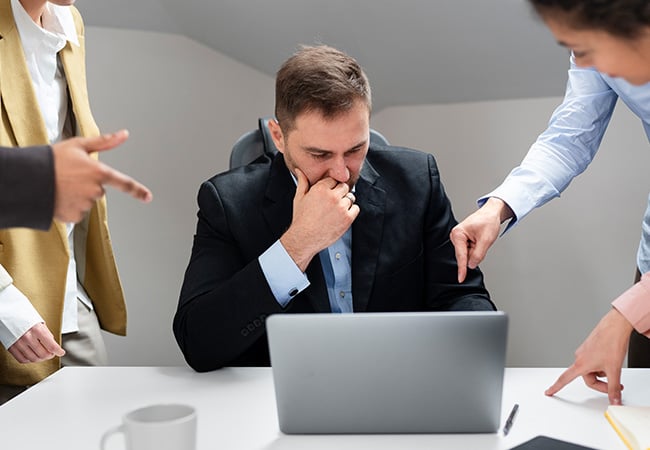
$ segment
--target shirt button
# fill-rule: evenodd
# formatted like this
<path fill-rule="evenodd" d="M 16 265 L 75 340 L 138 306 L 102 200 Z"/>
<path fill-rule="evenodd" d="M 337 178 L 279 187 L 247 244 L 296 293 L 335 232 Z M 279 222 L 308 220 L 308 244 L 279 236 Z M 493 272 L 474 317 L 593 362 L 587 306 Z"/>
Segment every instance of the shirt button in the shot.
<path fill-rule="evenodd" d="M 338 251 L 335 255 L 336 260 L 340 260 L 341 256 L 341 253 L 339 252 Z"/>
<path fill-rule="evenodd" d="M 340 295 L 341 298 L 344 298 L 345 297 L 345 293 L 344 291 L 340 291 L 339 295 Z"/>

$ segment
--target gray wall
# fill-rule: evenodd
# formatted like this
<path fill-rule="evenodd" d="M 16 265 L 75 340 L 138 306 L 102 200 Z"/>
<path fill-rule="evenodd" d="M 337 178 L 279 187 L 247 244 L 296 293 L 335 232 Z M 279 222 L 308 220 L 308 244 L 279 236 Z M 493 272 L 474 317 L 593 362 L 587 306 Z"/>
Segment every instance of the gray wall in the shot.
<path fill-rule="evenodd" d="M 153 203 L 143 205 L 119 192 L 108 189 L 109 222 L 116 256 L 128 304 L 128 338 L 105 334 L 111 363 L 115 365 L 175 365 L 184 363 L 171 332 L 171 322 L 176 306 L 184 271 L 188 261 L 196 222 L 196 196 L 200 183 L 216 173 L 227 169 L 229 149 L 239 136 L 255 126 L 257 116 L 271 114 L 273 103 L 273 79 L 182 36 L 91 27 L 86 30 L 88 80 L 91 103 L 96 121 L 104 132 L 126 127 L 131 131 L 130 139 L 125 145 L 101 156 L 102 160 L 130 174 L 150 187 L 154 194 Z"/>
<path fill-rule="evenodd" d="M 120 193 L 109 190 L 109 222 L 129 307 L 129 337 L 106 336 L 113 365 L 161 365 L 184 364 L 171 333 L 171 323 L 196 224 L 196 195 L 199 184 L 213 174 L 226 169 L 230 146 L 242 133 L 256 126 L 256 117 L 273 113 L 273 79 L 181 36 L 91 27 L 87 28 L 88 76 L 91 102 L 97 122 L 105 132 L 127 126 L 132 136 L 126 145 L 102 156 L 103 160 L 135 176 L 153 188 L 154 202 L 144 206 Z M 572 352 L 606 311 L 611 300 L 632 283 L 635 254 L 648 186 L 644 175 L 650 156 L 640 124 L 623 106 L 616 113 L 597 159 L 586 173 L 575 181 L 564 195 L 525 219 L 523 223 L 498 241 L 482 268 L 496 304 L 511 315 L 508 364 L 512 366 L 567 366 L 572 360 Z M 554 107 L 560 102 L 558 98 L 391 108 L 375 113 L 371 124 L 387 136 L 391 142 L 432 152 L 438 160 L 443 180 L 459 220 L 474 210 L 476 197 L 494 188 L 521 159 L 534 138 L 544 127 Z"/>

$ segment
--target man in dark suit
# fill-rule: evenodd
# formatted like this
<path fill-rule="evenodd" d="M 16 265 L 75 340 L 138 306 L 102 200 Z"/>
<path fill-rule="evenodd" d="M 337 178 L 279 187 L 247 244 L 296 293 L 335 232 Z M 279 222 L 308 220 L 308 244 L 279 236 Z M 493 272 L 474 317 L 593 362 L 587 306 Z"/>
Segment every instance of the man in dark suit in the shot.
<path fill-rule="evenodd" d="M 203 183 L 198 194 L 199 209 L 197 230 L 173 325 L 176 339 L 188 363 L 197 371 L 207 371 L 230 365 L 269 365 L 269 359 L 264 322 L 267 316 L 277 313 L 494 310 L 479 269 L 472 270 L 463 284 L 457 283 L 455 252 L 448 235 L 456 223 L 432 155 L 404 148 L 369 145 L 370 89 L 366 75 L 353 58 L 328 46 L 303 47 L 283 65 L 276 76 L 276 120 L 269 123 L 271 135 L 280 152 L 270 164 L 253 164 L 218 175 Z"/>

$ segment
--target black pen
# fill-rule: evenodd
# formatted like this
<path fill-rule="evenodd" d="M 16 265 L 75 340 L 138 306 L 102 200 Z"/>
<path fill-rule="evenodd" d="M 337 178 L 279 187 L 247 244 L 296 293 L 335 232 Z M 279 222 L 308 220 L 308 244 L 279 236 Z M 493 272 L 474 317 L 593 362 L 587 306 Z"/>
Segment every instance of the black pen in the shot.
<path fill-rule="evenodd" d="M 513 424 L 519 408 L 519 404 L 515 404 L 512 409 L 506 421 L 504 426 L 503 431 L 504 436 L 506 436 L 509 432 Z"/>

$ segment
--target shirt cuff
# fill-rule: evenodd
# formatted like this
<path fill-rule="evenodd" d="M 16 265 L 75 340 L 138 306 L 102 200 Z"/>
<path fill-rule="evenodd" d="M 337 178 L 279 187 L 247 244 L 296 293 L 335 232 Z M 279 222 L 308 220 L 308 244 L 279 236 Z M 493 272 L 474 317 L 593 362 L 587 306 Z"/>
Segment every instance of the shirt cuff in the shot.
<path fill-rule="evenodd" d="M 541 178 L 534 170 L 520 166 L 514 169 L 506 178 L 501 185 L 491 192 L 486 195 L 481 197 L 478 201 L 479 206 L 483 204 L 490 197 L 497 197 L 504 201 L 510 207 L 514 214 L 513 218 L 508 225 L 506 231 L 513 227 L 534 209 L 559 196 L 559 191 L 548 182 Z"/>
<path fill-rule="evenodd" d="M 650 338 L 650 271 L 642 276 L 641 281 L 637 283 L 617 298 L 612 304 L 632 325 L 636 331 Z"/>
<path fill-rule="evenodd" d="M 28 298 L 13 285 L 10 285 L 0 291 L 0 343 L 7 349 L 13 345 L 19 338 L 35 325 L 44 321 L 32 305 Z"/>
<path fill-rule="evenodd" d="M 310 285 L 309 281 L 305 274 L 300 270 L 281 243 L 280 240 L 278 240 L 258 258 L 259 262 L 268 284 L 277 301 L 283 308 L 286 307 L 290 300 Z"/>
<path fill-rule="evenodd" d="M 503 236 L 512 227 L 518 222 L 517 215 L 512 208 L 509 203 L 498 195 L 495 195 L 496 190 L 491 193 L 478 199 L 477 202 L 478 207 L 481 208 L 491 197 L 498 198 L 504 202 L 508 207 L 510 207 L 513 212 L 513 216 L 505 221 L 501 225 L 499 236 Z"/>

